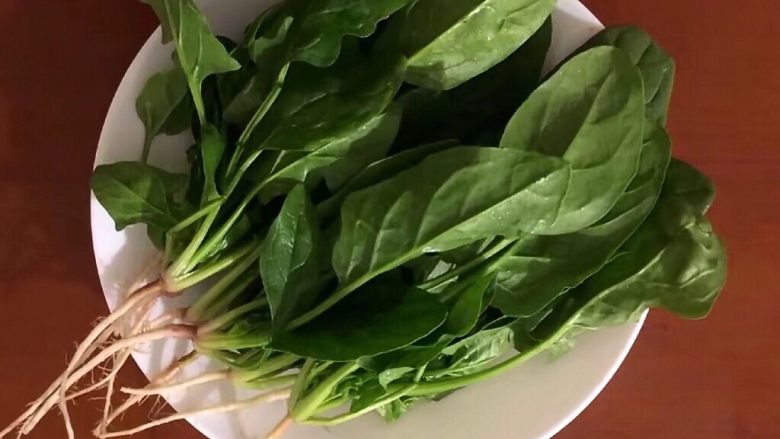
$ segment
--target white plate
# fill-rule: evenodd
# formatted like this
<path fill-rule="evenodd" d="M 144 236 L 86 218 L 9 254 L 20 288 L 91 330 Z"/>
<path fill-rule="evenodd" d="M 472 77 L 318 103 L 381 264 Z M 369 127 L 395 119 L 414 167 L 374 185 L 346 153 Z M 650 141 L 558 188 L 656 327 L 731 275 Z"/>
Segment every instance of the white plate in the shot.
<path fill-rule="evenodd" d="M 551 361 L 543 355 L 501 376 L 468 388 L 440 402 L 418 405 L 398 422 L 388 425 L 373 414 L 332 429 L 295 426 L 288 432 L 287 439 L 349 438 L 354 439 L 428 439 L 432 438 L 471 439 L 476 437 L 502 439 L 546 438 L 555 434 L 583 410 L 603 388 L 622 362 L 641 328 L 641 323 L 603 330 L 582 336 L 573 350 L 556 361 Z M 140 156 L 143 128 L 135 113 L 134 102 L 146 79 L 154 73 L 170 67 L 172 47 L 161 46 L 159 28 L 144 45 L 130 66 L 117 91 L 107 115 L 96 154 L 95 165 L 124 160 L 135 160 Z M 146 262 L 156 254 L 147 239 L 143 227 L 131 227 L 121 232 L 115 231 L 112 220 L 92 195 L 91 208 L 93 243 L 97 266 L 107 303 L 113 309 Z M 217 439 L 260 438 L 284 415 L 284 403 L 279 403 L 234 414 L 191 417 L 189 421 L 207 437 Z M 560 0 L 554 15 L 555 32 L 547 66 L 555 64 L 602 27 L 598 20 L 577 0 Z M 238 38 L 245 25 L 260 11 L 271 4 L 272 0 L 205 0 L 200 3 L 215 32 Z M 181 411 L 242 398 L 252 394 L 227 384 L 204 385 L 183 394 L 172 394 L 168 399 L 174 408 Z M 156 139 L 151 162 L 171 170 L 183 170 L 185 163 L 183 150 L 191 143 L 187 135 Z M 151 377 L 176 356 L 186 352 L 188 346 L 171 342 L 152 345 L 147 351 L 134 354 L 135 360 L 146 375 Z M 186 369 L 184 376 L 195 375 L 215 366 L 205 359 Z"/>

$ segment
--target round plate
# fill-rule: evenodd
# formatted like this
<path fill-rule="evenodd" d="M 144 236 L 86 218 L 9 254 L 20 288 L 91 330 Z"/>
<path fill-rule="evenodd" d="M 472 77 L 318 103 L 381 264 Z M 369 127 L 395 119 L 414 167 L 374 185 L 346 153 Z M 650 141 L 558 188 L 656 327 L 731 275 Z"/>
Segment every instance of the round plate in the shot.
<path fill-rule="evenodd" d="M 452 439 L 471 439 L 478 437 L 504 439 L 546 438 L 555 434 L 583 410 L 603 388 L 622 362 L 641 328 L 640 323 L 583 334 L 572 351 L 554 361 L 543 355 L 503 375 L 460 391 L 440 402 L 417 405 L 396 423 L 387 424 L 375 415 L 368 415 L 344 425 L 332 428 L 292 426 L 286 439 L 366 439 L 425 439 L 442 437 Z M 134 102 L 147 78 L 154 73 L 170 67 L 172 47 L 161 45 L 159 28 L 142 47 L 120 84 L 107 115 L 96 154 L 95 165 L 125 160 L 137 160 L 141 151 L 143 128 L 135 113 Z M 91 214 L 94 251 L 98 270 L 107 303 L 113 309 L 156 253 L 146 237 L 144 227 L 134 226 L 117 233 L 111 219 L 92 195 Z M 279 402 L 236 413 L 189 417 L 189 421 L 207 437 L 222 439 L 262 437 L 285 413 L 285 403 Z M 577 0 L 560 0 L 553 17 L 555 29 L 547 66 L 553 66 L 602 27 L 598 20 Z M 215 32 L 238 38 L 246 24 L 274 1 L 250 0 L 213 0 L 199 2 Z M 168 402 L 180 412 L 245 398 L 253 394 L 224 382 L 167 395 Z M 134 358 L 147 377 L 153 377 L 174 358 L 187 352 L 189 345 L 162 341 L 134 354 Z M 173 171 L 183 171 L 185 166 L 185 149 L 193 139 L 187 135 L 157 138 L 150 162 Z M 182 372 L 181 379 L 218 367 L 202 358 Z M 185 304 L 194 291 L 160 305 L 154 312 Z"/>

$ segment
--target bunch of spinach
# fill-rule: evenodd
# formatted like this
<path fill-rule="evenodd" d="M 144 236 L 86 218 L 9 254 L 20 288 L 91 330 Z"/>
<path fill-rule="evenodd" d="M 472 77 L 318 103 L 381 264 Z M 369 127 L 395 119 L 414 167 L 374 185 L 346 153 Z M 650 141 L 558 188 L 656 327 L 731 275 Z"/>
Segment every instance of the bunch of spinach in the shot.
<path fill-rule="evenodd" d="M 183 314 L 178 328 L 165 327 L 158 336 L 192 338 L 197 351 L 225 365 L 224 372 L 173 386 L 180 388 L 218 378 L 271 392 L 246 404 L 287 397 L 290 420 L 313 424 L 337 424 L 373 411 L 395 420 L 417 401 L 440 399 L 458 389 L 500 373 L 544 350 L 559 351 L 585 330 L 633 321 L 648 307 L 660 307 L 687 318 L 704 317 L 723 288 L 726 253 L 704 216 L 714 194 L 709 180 L 688 164 L 670 159 L 671 145 L 665 127 L 675 63 L 647 34 L 635 28 L 609 28 L 593 38 L 544 79 L 541 71 L 552 33 L 552 0 L 286 0 L 259 15 L 239 43 L 214 36 L 192 0 L 147 0 L 161 20 L 164 42 L 173 41 L 175 68 L 150 77 L 135 105 L 146 131 L 141 160 L 97 166 L 92 179 L 93 192 L 120 229 L 142 223 L 165 260 L 161 278 L 137 292 L 83 343 L 59 386 L 62 405 L 71 373 L 77 375 L 100 335 L 125 316 L 159 296 L 174 294 L 210 279 L 209 287 Z M 193 137 L 188 174 L 174 174 L 147 163 L 155 136 L 188 130 Z M 164 380 L 136 394 L 160 394 L 172 385 Z"/>

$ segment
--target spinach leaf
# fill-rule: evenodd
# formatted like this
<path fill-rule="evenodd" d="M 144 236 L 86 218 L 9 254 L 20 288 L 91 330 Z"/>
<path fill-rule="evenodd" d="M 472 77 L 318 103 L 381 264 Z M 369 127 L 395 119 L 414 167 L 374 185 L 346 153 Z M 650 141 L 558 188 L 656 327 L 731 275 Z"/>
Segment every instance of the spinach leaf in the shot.
<path fill-rule="evenodd" d="M 334 195 L 317 206 L 318 216 L 323 219 L 328 219 L 335 215 L 346 197 L 353 192 L 364 189 L 377 183 L 417 164 L 429 155 L 457 145 L 455 141 L 442 141 L 416 147 L 375 162 L 371 164 L 344 184 Z"/>
<path fill-rule="evenodd" d="M 246 120 L 260 104 L 271 88 L 284 66 L 294 62 L 302 62 L 318 67 L 329 67 L 339 58 L 343 39 L 348 36 L 365 37 L 373 33 L 378 22 L 386 18 L 411 0 L 323 0 L 314 2 L 306 0 L 292 0 L 261 14 L 248 31 L 246 45 L 257 69 L 255 74 L 246 84 L 229 108 L 228 113 L 230 120 Z"/>
<path fill-rule="evenodd" d="M 561 212 L 552 228 L 565 227 L 568 221 L 593 223 L 605 215 L 624 191 L 636 172 L 642 145 L 644 113 L 642 80 L 638 70 L 623 52 L 615 48 L 603 47 L 590 50 L 575 57 L 562 66 L 553 76 L 539 87 L 517 111 L 508 124 L 501 140 L 501 147 L 521 149 L 564 158 L 572 167 L 568 190 L 561 201 Z"/>
<path fill-rule="evenodd" d="M 173 41 L 176 45 L 176 51 L 178 62 L 187 79 L 188 84 L 197 113 L 201 122 L 205 122 L 205 109 L 201 92 L 201 83 L 209 75 L 227 72 L 239 69 L 241 65 L 230 56 L 225 48 L 211 32 L 205 19 L 192 0 L 141 0 L 151 6 L 161 23 L 163 43 Z"/>
<path fill-rule="evenodd" d="M 322 0 L 314 2 L 307 0 L 291 0 L 288 4 L 293 21 L 290 34 L 292 38 L 288 43 L 291 60 L 305 62 L 320 67 L 330 66 L 338 57 L 341 41 L 345 36 L 366 37 L 374 33 L 377 24 L 407 4 L 411 0 Z"/>
<path fill-rule="evenodd" d="M 418 0 L 402 13 L 402 21 L 399 26 L 400 46 L 410 61 L 406 80 L 411 83 L 429 88 L 444 90 L 452 88 L 489 69 L 510 55 L 538 30 L 550 15 L 555 5 L 553 0 Z"/>
<path fill-rule="evenodd" d="M 182 208 L 177 199 L 183 193 L 187 180 L 186 175 L 170 173 L 140 162 L 118 162 L 107 165 L 101 165 L 95 168 L 91 180 L 91 187 L 97 199 L 113 219 L 117 230 L 121 230 L 131 224 L 142 223 L 165 230 L 177 224 L 181 216 Z"/>
<path fill-rule="evenodd" d="M 275 104 L 251 137 L 249 145 L 255 148 L 282 150 L 296 150 L 311 151 L 348 135 L 381 113 L 389 106 L 401 83 L 403 72 L 403 59 L 390 56 L 365 56 L 354 50 L 345 50 L 337 63 L 326 69 L 322 69 L 303 64 L 288 73 L 287 83 Z"/>
<path fill-rule="evenodd" d="M 177 67 L 171 70 L 155 74 L 149 78 L 135 102 L 136 112 L 143 124 L 145 129 L 144 143 L 141 161 L 147 162 L 153 138 L 162 133 L 172 135 L 177 134 L 187 129 L 190 125 L 193 111 L 191 97 L 189 99 L 187 81 L 181 69 Z"/>
<path fill-rule="evenodd" d="M 370 284 L 315 319 L 293 331 L 280 333 L 273 338 L 271 348 L 317 359 L 336 361 L 347 361 L 391 351 L 410 344 L 430 333 L 444 322 L 448 310 L 435 297 L 422 290 L 404 285 L 400 282 L 381 279 Z"/>
<path fill-rule="evenodd" d="M 420 88 L 404 94 L 398 101 L 403 107 L 403 118 L 396 143 L 398 150 L 421 144 L 446 139 L 458 139 L 464 144 L 478 143 L 485 134 L 502 129 L 519 106 L 538 85 L 541 78 L 542 67 L 551 42 L 552 28 L 550 19 L 524 44 L 507 58 L 489 70 L 450 90 L 442 91 Z"/>
<path fill-rule="evenodd" d="M 443 333 L 457 337 L 464 336 L 474 328 L 483 309 L 483 304 L 486 298 L 490 299 L 492 291 L 495 286 L 495 280 L 494 276 L 484 276 L 465 289 L 463 293 L 455 300 L 451 307 L 444 325 L 441 328 Z"/>
<path fill-rule="evenodd" d="M 664 187 L 664 191 L 671 196 L 683 198 L 690 204 L 695 211 L 702 214 L 706 213 L 714 200 L 715 194 L 714 186 L 708 177 L 689 164 L 677 159 L 672 159 L 667 170 L 667 180 Z"/>
<path fill-rule="evenodd" d="M 645 86 L 646 116 L 665 126 L 666 123 L 673 85 L 675 72 L 675 62 L 658 43 L 653 40 L 647 33 L 640 29 L 632 26 L 620 26 L 606 28 L 586 42 L 580 50 L 586 50 L 593 47 L 602 46 L 614 46 L 624 51 L 641 72 Z"/>
<path fill-rule="evenodd" d="M 341 233 L 335 245 L 333 256 L 333 266 L 341 282 L 348 290 L 379 274 L 394 268 L 427 252 L 448 250 L 480 239 L 497 235 L 516 235 L 522 231 L 547 231 L 549 226 L 556 223 L 556 216 L 566 213 L 556 207 L 567 190 L 569 167 L 559 159 L 510 149 L 470 147 L 457 147 L 430 155 L 418 165 L 380 183 L 349 195 L 341 208 Z"/>
<path fill-rule="evenodd" d="M 226 147 L 226 141 L 223 136 L 216 127 L 209 123 L 206 123 L 201 126 L 199 143 L 201 164 L 203 169 L 203 180 L 204 188 L 202 194 L 202 198 L 201 205 L 205 205 L 209 201 L 214 199 L 219 196 L 219 191 L 217 187 L 216 176 L 219 167 Z"/>
<path fill-rule="evenodd" d="M 276 195 L 287 192 L 292 185 L 303 182 L 309 187 L 314 187 L 321 177 L 330 178 L 330 185 L 335 187 L 373 161 L 377 157 L 384 156 L 391 143 L 397 129 L 400 115 L 396 109 L 390 110 L 373 118 L 363 125 L 339 138 L 335 138 L 329 143 L 310 151 L 303 150 L 271 151 L 263 165 L 269 169 L 256 169 L 256 179 L 265 179 L 271 182 L 262 195 L 264 199 L 269 199 Z"/>
<path fill-rule="evenodd" d="M 709 312 L 725 281 L 726 259 L 723 244 L 713 232 L 709 223 L 697 210 L 696 198 L 691 202 L 683 195 L 670 192 L 665 188 L 676 186 L 678 174 L 670 174 L 659 202 L 648 219 L 621 248 L 615 258 L 600 271 L 564 297 L 531 333 L 521 338 L 526 341 L 568 347 L 575 336 L 584 330 L 634 321 L 649 307 L 660 307 L 686 318 L 701 318 Z"/>
<path fill-rule="evenodd" d="M 260 271 L 273 319 L 274 329 L 283 328 L 294 315 L 310 305 L 316 291 L 313 287 L 317 281 L 319 266 L 318 254 L 319 234 L 313 206 L 303 186 L 298 185 L 288 195 L 277 218 L 270 227 L 262 246 L 260 261 Z"/>
<path fill-rule="evenodd" d="M 603 266 L 646 218 L 652 209 L 661 190 L 670 154 L 670 141 L 664 130 L 653 122 L 648 120 L 645 131 L 645 140 L 640 159 L 639 169 L 629 186 L 606 216 L 593 225 L 583 230 L 570 234 L 552 236 L 524 235 L 489 268 L 497 272 L 497 288 L 493 304 L 506 315 L 529 316 L 536 313 L 563 292 L 576 286 Z"/>
<path fill-rule="evenodd" d="M 465 375 L 475 372 L 489 365 L 513 347 L 513 330 L 507 327 L 493 329 L 484 330 L 451 345 L 444 349 L 441 356 L 430 363 L 424 376 L 427 379 L 432 379 Z"/>

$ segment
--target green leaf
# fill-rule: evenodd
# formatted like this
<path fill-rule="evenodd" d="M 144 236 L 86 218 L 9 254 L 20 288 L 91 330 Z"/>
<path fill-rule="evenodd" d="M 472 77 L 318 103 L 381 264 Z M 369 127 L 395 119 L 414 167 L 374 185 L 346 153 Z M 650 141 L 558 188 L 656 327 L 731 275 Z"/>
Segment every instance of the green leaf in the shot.
<path fill-rule="evenodd" d="M 341 41 L 345 36 L 366 37 L 375 32 L 377 23 L 385 19 L 411 1 L 409 0 L 322 0 L 313 2 L 308 0 L 290 0 L 289 7 L 293 21 L 289 45 L 291 54 L 290 59 L 296 61 L 302 61 L 320 67 L 330 66 L 338 57 L 341 47 Z"/>
<path fill-rule="evenodd" d="M 485 298 L 489 298 L 495 285 L 495 276 L 489 275 L 479 279 L 467 288 L 454 302 L 448 314 L 447 319 L 441 329 L 446 334 L 458 337 L 466 335 L 474 328 L 483 309 L 483 302 Z"/>
<path fill-rule="evenodd" d="M 375 276 L 398 266 L 427 252 L 444 251 L 484 238 L 499 235 L 515 236 L 522 231 L 546 232 L 549 226 L 556 223 L 556 216 L 567 213 L 557 208 L 567 190 L 569 167 L 559 159 L 508 149 L 471 147 L 456 147 L 431 155 L 419 164 L 380 183 L 349 195 L 341 208 L 341 232 L 333 253 L 333 267 L 343 285 L 358 285 Z"/>
<path fill-rule="evenodd" d="M 624 51 L 641 72 L 645 86 L 645 96 L 647 117 L 665 126 L 666 123 L 675 74 L 675 62 L 658 43 L 653 40 L 647 33 L 640 29 L 632 26 L 620 26 L 606 28 L 586 42 L 580 50 L 584 50 L 599 46 L 614 46 Z"/>
<path fill-rule="evenodd" d="M 502 130 L 518 107 L 539 84 L 541 77 L 543 64 L 550 45 L 552 30 L 550 19 L 523 45 L 498 65 L 451 90 L 441 91 L 422 88 L 410 91 L 398 100 L 403 107 L 403 118 L 397 141 L 397 147 L 404 149 L 412 146 L 444 139 L 458 139 L 464 144 L 479 142 L 482 134 Z"/>
<path fill-rule="evenodd" d="M 229 120 L 247 120 L 266 95 L 284 66 L 293 62 L 303 62 L 318 67 L 329 67 L 336 61 L 341 53 L 342 41 L 346 36 L 367 37 L 375 31 L 377 23 L 405 5 L 409 0 L 323 0 L 314 2 L 307 0 L 290 0 L 261 14 L 248 30 L 246 44 L 257 68 L 256 74 L 248 81 L 241 92 L 228 108 Z"/>
<path fill-rule="evenodd" d="M 715 189 L 710 179 L 689 164 L 677 159 L 673 159 L 670 163 L 667 173 L 667 182 L 664 189 L 668 194 L 683 198 L 691 205 L 693 209 L 699 213 L 703 214 L 707 212 L 713 201 L 715 196 Z"/>
<path fill-rule="evenodd" d="M 148 79 L 137 99 L 135 104 L 136 112 L 145 127 L 144 148 L 141 161 L 146 161 L 152 141 L 157 135 L 164 133 L 170 135 L 178 134 L 190 126 L 193 109 L 191 100 L 188 95 L 187 79 L 179 67 L 171 70 L 155 74 Z"/>
<path fill-rule="evenodd" d="M 565 227 L 569 221 L 593 223 L 605 215 L 625 190 L 636 172 L 642 146 L 644 117 L 643 92 L 642 80 L 638 70 L 623 52 L 615 48 L 603 47 L 590 50 L 575 57 L 562 66 L 552 77 L 539 87 L 517 111 L 508 124 L 501 140 L 501 147 L 521 149 L 561 157 L 570 163 L 572 167 L 568 190 L 561 201 L 561 212 L 552 228 Z"/>
<path fill-rule="evenodd" d="M 209 75 L 227 72 L 239 69 L 241 65 L 230 56 L 225 48 L 211 32 L 205 18 L 197 8 L 192 0 L 141 0 L 151 6 L 158 17 L 162 26 L 163 43 L 173 41 L 176 46 L 177 59 L 187 79 L 191 94 L 201 122 L 205 121 L 205 111 L 200 89 L 202 81 Z"/>
<path fill-rule="evenodd" d="M 172 173 L 138 162 L 118 162 L 107 165 L 101 165 L 95 168 L 91 181 L 91 187 L 97 199 L 114 220 L 117 230 L 121 230 L 130 224 L 142 223 L 165 230 L 177 224 L 180 217 L 180 209 L 175 199 L 183 190 L 186 184 L 186 176 Z"/>
<path fill-rule="evenodd" d="M 524 235 L 512 247 L 493 263 L 491 269 L 497 272 L 497 286 L 493 304 L 506 315 L 529 316 L 536 313 L 563 292 L 576 286 L 603 266 L 646 218 L 652 209 L 661 190 L 670 154 L 670 141 L 664 130 L 654 122 L 648 121 L 645 130 L 645 140 L 640 159 L 639 170 L 629 186 L 605 217 L 586 229 L 570 234 L 552 236 Z"/>
<path fill-rule="evenodd" d="M 226 142 L 224 138 L 217 128 L 207 123 L 201 126 L 199 145 L 201 152 L 201 163 L 203 168 L 204 186 L 202 197 L 201 205 L 205 205 L 209 201 L 219 196 L 216 180 L 216 175 L 226 147 Z"/>
<path fill-rule="evenodd" d="M 600 271 L 559 301 L 531 334 L 529 338 L 539 343 L 553 341 L 559 348 L 569 346 L 576 335 L 585 330 L 635 321 L 648 307 L 659 307 L 686 318 L 702 318 L 709 312 L 725 282 L 726 256 L 722 243 L 712 230 L 708 221 L 697 211 L 696 198 L 688 199 L 665 189 L 652 214 L 621 248 L 615 258 Z M 669 174 L 664 188 L 677 186 L 676 174 Z"/>
<path fill-rule="evenodd" d="M 321 203 L 317 207 L 318 216 L 324 220 L 334 216 L 349 194 L 376 184 L 390 177 L 419 163 L 427 156 L 457 145 L 455 141 L 442 141 L 419 146 L 413 149 L 409 149 L 371 164 L 351 179 L 330 198 Z"/>
<path fill-rule="evenodd" d="M 273 338 L 271 348 L 317 359 L 335 361 L 347 361 L 391 351 L 408 345 L 430 333 L 443 323 L 448 310 L 437 301 L 436 297 L 424 291 L 395 282 L 380 280 L 365 287 L 307 324 L 290 332 L 280 333 Z"/>
<path fill-rule="evenodd" d="M 279 214 L 271 226 L 262 245 L 260 261 L 260 271 L 266 294 L 268 298 L 273 319 L 274 329 L 283 328 L 296 313 L 309 306 L 316 291 L 313 287 L 316 283 L 319 266 L 317 251 L 319 235 L 313 206 L 303 186 L 298 185 L 287 196 Z"/>
<path fill-rule="evenodd" d="M 450 377 L 466 375 L 477 371 L 489 365 L 513 347 L 513 330 L 508 327 L 487 330 L 481 331 L 449 346 L 442 351 L 442 356 L 431 363 L 426 370 L 425 378 L 431 378 Z"/>
<path fill-rule="evenodd" d="M 403 63 L 400 58 L 389 56 L 366 57 L 355 50 L 345 51 L 337 63 L 326 69 L 322 69 L 303 64 L 297 66 L 288 73 L 286 84 L 271 110 L 255 131 L 249 142 L 250 147 L 263 149 L 312 151 L 348 136 L 382 112 L 389 106 L 401 83 L 403 72 Z"/>
<path fill-rule="evenodd" d="M 384 113 L 380 114 L 354 130 L 346 133 L 344 137 L 334 139 L 333 141 L 312 151 L 301 151 L 293 150 L 276 152 L 271 169 L 262 177 L 275 181 L 263 195 L 266 199 L 287 191 L 291 185 L 298 183 L 306 183 L 308 187 L 314 187 L 323 176 L 331 187 L 336 189 L 373 162 L 383 157 L 393 140 L 400 120 L 400 112 L 394 107 Z"/>
<path fill-rule="evenodd" d="M 517 49 L 539 29 L 550 15 L 555 5 L 554 0 L 417 0 L 403 14 L 402 23 L 399 27 L 402 48 L 409 59 L 409 66 L 406 80 L 413 84 L 435 89 L 450 89 L 493 67 Z"/>

